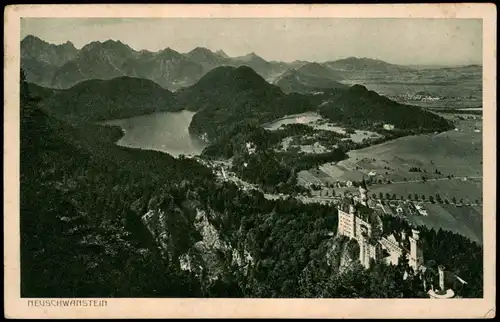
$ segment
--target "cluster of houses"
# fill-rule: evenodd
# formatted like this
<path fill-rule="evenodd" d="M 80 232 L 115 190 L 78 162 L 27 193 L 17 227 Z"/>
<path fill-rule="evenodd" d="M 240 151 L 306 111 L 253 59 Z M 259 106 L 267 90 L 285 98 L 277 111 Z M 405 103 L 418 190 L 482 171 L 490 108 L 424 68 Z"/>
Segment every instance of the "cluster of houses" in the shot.
<path fill-rule="evenodd" d="M 389 265 L 397 265 L 402 256 L 406 256 L 408 263 L 411 268 L 411 272 L 405 272 L 405 280 L 410 275 L 418 275 L 423 282 L 423 288 L 431 298 L 441 299 L 452 298 L 456 296 L 454 289 L 462 287 L 467 283 L 459 277 L 448 271 L 442 266 L 424 265 L 424 255 L 422 242 L 418 230 L 412 229 L 410 237 L 404 231 L 384 237 L 374 232 L 382 230 L 382 223 L 374 208 L 373 202 L 367 198 L 368 189 L 364 181 L 359 188 L 359 197 L 345 198 L 338 206 L 338 225 L 337 234 L 357 241 L 359 245 L 359 262 L 368 270 L 373 262 L 383 262 Z"/>

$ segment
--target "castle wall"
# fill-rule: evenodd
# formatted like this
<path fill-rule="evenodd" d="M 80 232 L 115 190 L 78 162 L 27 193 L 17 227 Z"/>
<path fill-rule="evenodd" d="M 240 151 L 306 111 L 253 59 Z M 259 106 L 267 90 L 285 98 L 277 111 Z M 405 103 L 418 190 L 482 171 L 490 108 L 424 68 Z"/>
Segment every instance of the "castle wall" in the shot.
<path fill-rule="evenodd" d="M 354 216 L 345 212 L 339 209 L 338 214 L 339 219 L 338 224 L 338 234 L 341 235 L 346 236 L 350 238 L 356 239 L 355 232 L 355 223 L 353 219 Z"/>

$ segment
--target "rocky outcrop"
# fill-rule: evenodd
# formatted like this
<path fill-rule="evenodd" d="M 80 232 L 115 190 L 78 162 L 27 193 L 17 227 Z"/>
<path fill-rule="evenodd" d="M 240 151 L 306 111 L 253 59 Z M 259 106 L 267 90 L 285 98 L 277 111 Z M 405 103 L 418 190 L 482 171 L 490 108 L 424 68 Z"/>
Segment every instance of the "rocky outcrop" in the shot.
<path fill-rule="evenodd" d="M 211 221 L 211 218 L 215 218 L 218 214 L 210 210 L 205 210 L 194 208 L 195 214 L 189 224 L 190 228 L 194 229 L 199 238 L 190 245 L 186 251 L 180 254 L 174 249 L 175 245 L 174 236 L 169 230 L 167 214 L 162 209 L 152 209 L 142 216 L 142 221 L 150 232 L 164 255 L 167 257 L 178 254 L 177 259 L 181 269 L 192 272 L 199 276 L 204 275 L 211 281 L 219 279 L 229 267 L 235 267 L 240 268 L 244 274 L 248 266 L 253 264 L 253 259 L 245 248 L 239 249 L 231 244 L 215 226 Z M 194 209 L 185 209 L 186 213 Z"/>
<path fill-rule="evenodd" d="M 359 251 L 359 247 L 355 241 L 351 240 L 344 236 L 337 236 L 331 240 L 329 247 L 329 251 L 326 253 L 327 263 L 337 269 L 340 274 L 344 273 L 352 269 L 355 264 L 358 263 Z"/>

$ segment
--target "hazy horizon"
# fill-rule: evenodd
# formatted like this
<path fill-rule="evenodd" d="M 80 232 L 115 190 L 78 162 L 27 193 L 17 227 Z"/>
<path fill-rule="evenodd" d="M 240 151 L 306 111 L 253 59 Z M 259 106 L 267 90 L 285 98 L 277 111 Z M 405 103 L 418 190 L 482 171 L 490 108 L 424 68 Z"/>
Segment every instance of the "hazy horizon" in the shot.
<path fill-rule="evenodd" d="M 231 57 L 243 56 L 253 52 L 266 60 L 289 62 L 299 60 L 320 62 L 336 60 L 351 57 L 378 59 L 390 63 L 404 65 L 442 65 L 447 66 L 477 64 L 482 65 L 482 19 L 464 19 L 348 18 L 172 18 L 133 18 L 129 19 L 113 18 L 22 18 L 21 23 L 21 39 L 31 34 L 49 43 L 58 45 L 71 41 L 78 50 L 90 42 L 111 40 L 120 41 L 137 51 L 144 50 L 155 52 L 167 48 L 186 53 L 197 47 L 204 47 L 214 52 L 221 50 Z M 159 36 L 145 37 L 146 34 Z"/>

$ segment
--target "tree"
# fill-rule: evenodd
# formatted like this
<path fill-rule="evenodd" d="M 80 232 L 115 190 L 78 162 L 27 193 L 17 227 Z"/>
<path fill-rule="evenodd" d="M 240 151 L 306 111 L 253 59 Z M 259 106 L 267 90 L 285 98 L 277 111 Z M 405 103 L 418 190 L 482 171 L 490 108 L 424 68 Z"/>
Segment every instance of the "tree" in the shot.
<path fill-rule="evenodd" d="M 435 203 L 434 198 L 432 195 L 430 197 L 429 195 L 429 200 L 431 203 Z"/>
<path fill-rule="evenodd" d="M 409 195 L 408 193 L 408 200 L 411 200 L 412 198 L 411 192 Z"/>
<path fill-rule="evenodd" d="M 414 200 L 417 201 L 419 200 L 418 194 L 416 192 L 414 195 Z"/>
<path fill-rule="evenodd" d="M 457 203 L 457 200 L 455 196 L 453 196 L 452 199 L 452 203 L 455 204 Z"/>
<path fill-rule="evenodd" d="M 20 96 L 21 102 L 27 102 L 29 99 L 30 98 L 28 86 L 24 69 L 21 68 L 20 73 Z"/>

